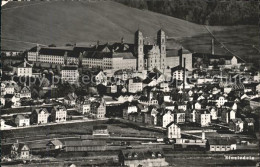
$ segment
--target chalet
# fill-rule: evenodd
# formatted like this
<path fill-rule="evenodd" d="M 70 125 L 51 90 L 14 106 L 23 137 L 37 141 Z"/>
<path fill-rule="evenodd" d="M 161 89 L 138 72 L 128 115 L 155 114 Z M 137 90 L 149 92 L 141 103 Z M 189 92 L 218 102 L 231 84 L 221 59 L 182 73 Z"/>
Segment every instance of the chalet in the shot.
<path fill-rule="evenodd" d="M 63 148 L 63 144 L 60 140 L 56 139 L 49 141 L 46 145 L 47 149 L 51 150 L 55 150 L 62 149 Z"/>
<path fill-rule="evenodd" d="M 30 147 L 29 149 L 28 145 L 23 144 L 19 143 L 16 143 L 12 145 L 11 148 L 11 157 L 17 159 L 29 159 L 30 157 Z"/>
<path fill-rule="evenodd" d="M 30 118 L 28 116 L 24 115 L 17 115 L 15 119 L 15 124 L 20 127 L 23 126 L 29 126 L 30 124 Z"/>
<path fill-rule="evenodd" d="M 29 87 L 28 86 L 24 86 L 20 91 L 20 98 L 31 98 L 31 91 Z"/>

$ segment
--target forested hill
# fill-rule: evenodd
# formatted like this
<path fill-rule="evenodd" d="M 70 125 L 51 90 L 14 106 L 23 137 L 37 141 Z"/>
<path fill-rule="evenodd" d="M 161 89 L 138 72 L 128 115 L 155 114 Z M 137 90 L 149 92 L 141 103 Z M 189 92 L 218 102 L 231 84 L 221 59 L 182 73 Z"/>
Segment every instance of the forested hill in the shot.
<path fill-rule="evenodd" d="M 200 24 L 215 25 L 258 25 L 258 2 L 253 0 L 246 1 L 244 0 L 237 1 L 237 0 L 224 1 L 222 0 L 114 0 L 131 7 L 148 10 L 171 16 L 192 22 Z"/>

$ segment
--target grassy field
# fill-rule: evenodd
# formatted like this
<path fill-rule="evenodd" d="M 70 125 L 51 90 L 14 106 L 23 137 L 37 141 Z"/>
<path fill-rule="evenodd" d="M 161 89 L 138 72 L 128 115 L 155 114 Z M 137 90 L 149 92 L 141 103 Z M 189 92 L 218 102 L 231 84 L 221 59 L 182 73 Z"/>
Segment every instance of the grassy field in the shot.
<path fill-rule="evenodd" d="M 259 27 L 255 26 L 231 26 L 233 27 L 229 27 L 222 31 L 212 31 L 215 37 L 227 47 L 232 52 L 248 62 L 252 62 L 253 63 L 260 69 L 260 58 L 259 60 L 260 54 Z M 211 51 L 211 42 L 212 36 L 209 34 L 203 34 L 195 36 L 181 39 L 178 41 L 183 44 L 183 46 L 187 48 L 191 51 L 193 52 L 197 52 L 210 53 Z M 215 54 L 219 54 L 221 55 L 226 54 L 230 55 L 231 54 L 221 47 L 221 45 L 217 42 L 215 42 Z"/>
<path fill-rule="evenodd" d="M 139 135 L 147 137 L 162 137 L 163 133 L 155 132 L 134 126 L 131 126 L 127 124 L 116 121 L 116 122 L 112 121 L 98 120 L 100 121 L 88 122 L 77 123 L 65 124 L 60 124 L 48 126 L 41 127 L 37 127 L 21 129 L 2 131 L 1 134 L 2 139 L 8 138 L 12 138 L 23 137 L 27 136 L 28 139 L 33 140 L 32 138 L 41 135 L 53 137 L 55 137 L 55 135 L 79 135 L 92 134 L 92 127 L 95 125 L 107 125 L 108 129 L 108 131 L 114 135 L 134 135 Z"/>
<path fill-rule="evenodd" d="M 94 1 L 90 2 L 66 2 L 53 1 L 49 2 L 8 2 L 2 9 L 2 45 L 2 49 L 7 49 L 24 50 L 36 45 L 34 43 L 63 45 L 67 43 L 95 42 L 98 40 L 105 42 L 110 41 L 119 41 L 123 36 L 126 42 L 133 42 L 134 38 L 134 33 L 139 27 L 147 38 L 149 40 L 153 40 L 156 36 L 156 32 L 162 27 L 166 32 L 168 36 L 177 38 L 194 36 L 203 33 L 207 33 L 206 29 L 202 26 L 179 19 L 148 11 L 128 7 L 118 3 L 109 1 L 105 2 Z M 214 30 L 222 29 L 222 27 L 214 27 Z M 32 43 L 16 42 L 18 41 L 24 41 Z"/>

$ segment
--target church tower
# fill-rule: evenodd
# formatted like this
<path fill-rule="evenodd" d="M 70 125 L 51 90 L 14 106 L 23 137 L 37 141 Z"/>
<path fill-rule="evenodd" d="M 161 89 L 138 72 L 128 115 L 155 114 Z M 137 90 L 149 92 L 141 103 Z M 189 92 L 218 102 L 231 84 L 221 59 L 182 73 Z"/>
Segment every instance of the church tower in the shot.
<path fill-rule="evenodd" d="M 140 73 L 141 72 L 144 70 L 144 40 L 142 32 L 138 29 L 135 34 L 135 52 L 137 56 L 137 69 Z"/>
<path fill-rule="evenodd" d="M 165 69 L 166 67 L 166 37 L 165 33 L 161 28 L 157 33 L 157 45 L 159 46 L 160 52 L 160 67 L 161 69 Z"/>

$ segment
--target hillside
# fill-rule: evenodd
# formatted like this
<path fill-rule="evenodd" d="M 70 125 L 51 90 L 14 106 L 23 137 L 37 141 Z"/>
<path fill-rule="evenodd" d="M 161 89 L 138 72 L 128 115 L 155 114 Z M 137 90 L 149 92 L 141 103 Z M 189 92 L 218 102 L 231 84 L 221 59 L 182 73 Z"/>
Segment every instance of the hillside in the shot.
<path fill-rule="evenodd" d="M 192 22 L 200 24 L 217 25 L 258 25 L 258 19 L 259 21 L 258 12 L 259 14 L 258 5 L 259 3 L 256 1 L 246 1 L 230 0 L 226 1 L 214 0 L 165 0 L 161 1 L 155 0 L 114 0 L 118 2 L 134 8 L 145 9 L 163 14 L 171 16 Z"/>
<path fill-rule="evenodd" d="M 202 26 L 172 17 L 143 10 L 128 7 L 124 5 L 114 2 L 10 2 L 2 8 L 2 49 L 11 49 L 20 50 L 27 49 L 34 44 L 15 42 L 16 41 L 23 41 L 35 43 L 63 45 L 67 43 L 83 42 L 110 41 L 119 41 L 123 35 L 126 42 L 133 42 L 133 33 L 139 28 L 143 31 L 144 35 L 149 37 L 151 39 L 156 37 L 156 33 L 162 25 L 168 36 L 177 38 L 182 37 L 187 37 L 196 35 L 207 32 L 203 26 Z M 16 40 L 12 42 L 10 39 Z"/>
<path fill-rule="evenodd" d="M 60 45 L 79 43 L 96 43 L 96 41 L 107 42 L 119 41 L 123 36 L 126 42 L 133 42 L 134 33 L 138 28 L 142 31 L 147 40 L 151 42 L 156 38 L 156 33 L 161 27 L 165 30 L 168 37 L 178 41 L 186 48 L 194 52 L 210 52 L 211 36 L 203 25 L 200 25 L 172 17 L 145 10 L 141 10 L 134 8 L 128 7 L 122 4 L 110 1 L 102 2 L 95 1 L 91 2 L 80 2 L 76 1 L 72 2 L 42 1 L 34 2 L 8 2 L 2 9 L 2 20 L 1 25 L 2 29 L 1 42 L 2 50 L 24 50 L 30 48 L 38 43 L 47 45 L 51 44 Z M 256 26 L 228 26 L 224 27 L 216 26 L 209 26 L 210 31 L 214 34 L 219 41 L 224 42 L 227 47 L 234 53 L 259 66 L 259 60 L 255 61 L 259 56 L 259 28 Z M 229 54 L 217 42 L 216 44 L 216 54 Z M 167 46 L 172 47 L 171 43 Z"/>

